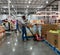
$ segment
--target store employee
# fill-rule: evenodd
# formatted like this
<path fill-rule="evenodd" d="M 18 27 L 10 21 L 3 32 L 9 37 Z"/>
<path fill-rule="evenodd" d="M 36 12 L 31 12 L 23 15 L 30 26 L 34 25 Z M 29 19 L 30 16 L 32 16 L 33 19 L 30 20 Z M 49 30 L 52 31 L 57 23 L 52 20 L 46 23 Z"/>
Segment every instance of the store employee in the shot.
<path fill-rule="evenodd" d="M 22 30 L 22 39 L 24 42 L 25 39 L 28 40 L 27 35 L 26 29 L 27 21 L 26 17 L 24 16 L 22 16 L 22 21 L 21 19 L 22 28 L 21 26 Z"/>

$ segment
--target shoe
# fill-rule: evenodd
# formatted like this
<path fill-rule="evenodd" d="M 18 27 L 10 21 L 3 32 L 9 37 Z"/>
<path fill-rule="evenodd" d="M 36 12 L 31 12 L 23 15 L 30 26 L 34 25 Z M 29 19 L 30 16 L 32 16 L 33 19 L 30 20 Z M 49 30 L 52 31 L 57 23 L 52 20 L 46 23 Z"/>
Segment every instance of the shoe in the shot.
<path fill-rule="evenodd" d="M 28 40 L 30 39 L 25 39 Z"/>
<path fill-rule="evenodd" d="M 22 41 L 24 41 L 23 39 Z"/>
<path fill-rule="evenodd" d="M 25 42 L 27 41 L 23 40 L 21 41 Z"/>

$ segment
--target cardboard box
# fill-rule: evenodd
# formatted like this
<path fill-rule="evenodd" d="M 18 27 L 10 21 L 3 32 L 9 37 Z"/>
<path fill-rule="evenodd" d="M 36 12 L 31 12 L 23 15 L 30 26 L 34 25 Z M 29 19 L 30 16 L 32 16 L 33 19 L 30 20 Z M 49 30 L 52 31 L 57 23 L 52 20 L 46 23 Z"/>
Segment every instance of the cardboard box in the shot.
<path fill-rule="evenodd" d="M 0 25 L 0 39 L 4 37 L 3 36 L 5 35 L 5 30 L 2 25 L 1 27 Z"/>
<path fill-rule="evenodd" d="M 43 24 L 42 27 L 42 36 L 46 39 L 47 32 L 50 30 L 57 30 L 58 29 L 58 25 L 54 24 Z"/>
<path fill-rule="evenodd" d="M 54 33 L 47 32 L 47 40 L 49 43 L 57 48 L 58 48 L 58 34 Z"/>
<path fill-rule="evenodd" d="M 60 35 L 59 33 L 58 40 L 58 48 L 60 51 Z"/>

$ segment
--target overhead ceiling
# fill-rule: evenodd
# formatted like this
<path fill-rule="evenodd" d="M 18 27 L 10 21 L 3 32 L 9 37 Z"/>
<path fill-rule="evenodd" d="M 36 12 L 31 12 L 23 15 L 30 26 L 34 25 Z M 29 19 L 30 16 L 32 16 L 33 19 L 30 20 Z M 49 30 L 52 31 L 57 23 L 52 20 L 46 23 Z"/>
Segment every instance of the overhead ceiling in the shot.
<path fill-rule="evenodd" d="M 47 6 L 45 5 L 47 5 L 53 1 L 54 0 L 9 0 L 11 1 L 10 6 L 11 13 L 17 12 L 18 13 L 27 13 L 28 10 L 28 13 L 34 13 L 38 10 L 42 9 L 43 8 Z M 7 13 L 8 11 L 8 7 L 7 9 L 8 5 L 8 0 L 0 0 L 0 13 L 5 13 L 3 12 Z M 49 2 L 46 2 L 47 1 Z"/>

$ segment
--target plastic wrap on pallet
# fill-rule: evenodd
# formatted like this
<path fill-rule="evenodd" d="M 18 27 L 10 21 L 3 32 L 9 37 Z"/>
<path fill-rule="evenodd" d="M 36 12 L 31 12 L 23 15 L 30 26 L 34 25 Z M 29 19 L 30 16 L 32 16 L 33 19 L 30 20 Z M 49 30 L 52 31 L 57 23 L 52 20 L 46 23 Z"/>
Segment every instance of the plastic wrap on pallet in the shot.
<path fill-rule="evenodd" d="M 33 36 L 29 30 L 27 29 L 29 28 L 26 28 L 27 34 L 27 36 Z M 33 33 L 33 28 L 30 28 L 32 31 Z"/>

